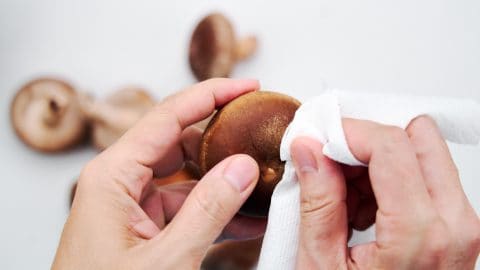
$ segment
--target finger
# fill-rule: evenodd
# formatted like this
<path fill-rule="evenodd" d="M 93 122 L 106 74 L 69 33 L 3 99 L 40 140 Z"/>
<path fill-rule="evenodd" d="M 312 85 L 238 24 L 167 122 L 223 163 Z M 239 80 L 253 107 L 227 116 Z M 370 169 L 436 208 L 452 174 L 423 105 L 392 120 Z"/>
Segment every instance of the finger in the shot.
<path fill-rule="evenodd" d="M 193 125 L 203 131 L 206 129 L 209 123 L 214 116 L 216 112 L 216 111 L 211 114 L 211 115 L 204 119 L 199 122 L 198 122 Z"/>
<path fill-rule="evenodd" d="M 256 80 L 244 80 L 236 79 L 216 78 L 201 82 L 175 95 L 168 97 L 165 101 L 165 108 L 169 109 L 177 116 L 178 122 L 182 128 L 188 126 L 208 117 L 213 113 L 214 109 L 227 103 L 233 99 L 245 93 L 259 89 L 259 82 Z"/>
<path fill-rule="evenodd" d="M 315 140 L 307 138 L 298 138 L 291 145 L 292 158 L 300 185 L 301 208 L 300 237 L 297 264 L 298 269 L 307 269 L 313 265 L 321 265 L 328 269 L 333 268 L 346 259 L 346 248 L 348 236 L 345 181 L 340 166 L 323 155 L 322 150 L 323 146 Z"/>
<path fill-rule="evenodd" d="M 401 268 L 410 265 L 413 258 L 428 252 L 426 248 L 433 246 L 427 232 L 435 231 L 445 233 L 444 223 L 440 219 L 427 190 L 414 147 L 406 131 L 396 127 L 387 126 L 368 121 L 348 119 L 343 119 L 343 125 L 347 142 L 353 155 L 359 160 L 369 165 L 369 177 L 378 207 L 376 214 L 376 241 L 375 245 L 366 244 L 357 246 L 351 250 L 352 263 L 362 264 L 360 268 L 391 268 L 395 265 Z M 381 254 L 387 254 L 393 250 L 403 250 L 396 253 L 395 262 Z M 353 220 L 360 229 L 373 221 L 366 220 L 362 221 Z M 365 219 L 368 215 L 361 215 L 360 211 L 373 212 L 367 207 L 360 207 L 357 216 Z"/>
<path fill-rule="evenodd" d="M 477 215 L 468 200 L 462 188 L 458 172 L 447 146 L 435 122 L 430 117 L 422 116 L 413 120 L 408 127 L 407 130 L 415 149 L 427 187 L 435 207 L 450 231 L 450 235 L 455 235 L 455 240 L 451 240 L 462 255 L 465 258 L 478 256 L 479 245 L 480 241 L 476 240 L 477 245 L 471 245 L 473 239 L 479 239 L 479 233 L 480 223 Z"/>
<path fill-rule="evenodd" d="M 183 152 L 179 143 L 182 130 L 186 127 L 209 116 L 216 108 L 227 103 L 236 97 L 259 88 L 258 81 L 254 80 L 212 79 L 197 84 L 173 96 L 169 97 L 159 104 L 144 117 L 130 130 L 122 137 L 116 145 L 116 152 L 130 157 L 139 163 L 149 167 L 162 167 L 163 171 L 158 172 L 158 175 L 167 175 L 178 169 L 182 165 L 183 159 Z"/>
<path fill-rule="evenodd" d="M 383 215 L 388 216 L 392 215 L 403 216 L 418 215 L 415 210 L 421 212 L 432 206 L 414 150 L 406 132 L 399 128 L 378 124 L 370 121 L 347 119 L 343 119 L 343 125 L 347 141 L 351 151 L 357 159 L 369 165 L 369 171 L 372 187 L 378 204 L 379 210 Z"/>
<path fill-rule="evenodd" d="M 197 183 L 197 181 L 186 181 L 184 182 L 176 183 L 163 186 L 154 186 L 152 190 L 146 196 L 141 203 L 142 208 L 157 226 L 161 229 L 163 229 L 167 223 L 171 221 L 182 205 L 188 195 Z"/>
<path fill-rule="evenodd" d="M 213 243 L 219 236 L 224 228 L 230 221 L 238 211 L 252 191 L 255 185 L 258 180 L 259 172 L 258 166 L 252 158 L 246 155 L 240 154 L 229 157 L 215 166 L 211 171 L 207 173 L 192 191 L 173 220 L 165 229 L 159 237 L 155 240 L 162 244 L 167 243 L 184 243 L 177 251 L 186 256 L 192 254 L 204 254 L 209 245 Z"/>
<path fill-rule="evenodd" d="M 193 126 L 189 126 L 191 127 L 188 127 L 183 131 L 181 141 L 182 139 L 182 145 L 184 150 L 185 160 L 189 160 L 194 162 L 194 163 L 198 164 L 199 151 L 203 132 L 200 128 Z"/>
<path fill-rule="evenodd" d="M 183 204 L 188 195 L 198 182 L 199 181 L 187 181 L 179 183 L 171 184 L 164 186 L 155 186 L 145 197 L 141 204 L 142 208 L 160 229 L 162 229 L 172 220 Z M 238 215 L 236 215 L 223 231 L 219 240 L 240 240 L 258 238 L 264 234 L 266 226 L 266 219 L 262 218 L 255 218 Z"/>
<path fill-rule="evenodd" d="M 170 175 L 180 169 L 184 162 L 183 151 L 180 141 L 182 129 L 190 124 L 208 116 L 218 106 L 223 105 L 232 99 L 244 93 L 258 89 L 258 81 L 249 80 L 212 79 L 195 85 L 188 89 L 166 100 L 158 105 L 138 122 L 135 126 L 124 134 L 116 143 L 101 154 L 101 159 L 108 164 L 108 169 L 120 175 L 114 180 L 132 197 L 138 201 L 143 190 L 151 179 L 152 174 L 158 177 Z M 141 176 L 124 169 L 136 165 L 142 172 Z"/>
<path fill-rule="evenodd" d="M 428 190 L 435 205 L 444 218 L 454 217 L 465 204 L 466 198 L 461 185 L 456 167 L 450 153 L 447 145 L 441 135 L 435 122 L 429 117 L 425 116 L 421 116 L 412 121 L 406 130 L 409 136 L 415 151 Z"/>
<path fill-rule="evenodd" d="M 375 263 L 379 263 L 374 260 L 377 255 L 378 246 L 376 242 L 370 242 L 360 245 L 352 246 L 354 247 L 349 248 L 350 257 L 347 262 L 348 269 L 375 269 L 376 267 Z"/>
<path fill-rule="evenodd" d="M 202 137 L 202 131 L 198 128 L 194 126 L 189 126 L 182 132 L 180 142 L 181 140 L 181 145 L 173 147 L 170 156 L 178 157 L 178 160 L 183 160 L 184 164 L 184 168 L 179 171 L 183 171 L 189 174 L 190 176 L 189 180 L 194 179 L 199 179 L 200 175 L 200 170 L 198 166 L 198 160 L 200 145 Z M 171 176 L 165 176 L 165 174 L 175 170 L 177 167 L 178 163 L 183 163 L 180 161 L 177 162 L 173 161 L 171 166 L 166 170 L 165 162 L 160 162 L 156 165 L 152 166 L 153 167 L 154 175 L 159 178 L 170 178 Z M 177 177 L 178 172 L 172 176 Z"/>

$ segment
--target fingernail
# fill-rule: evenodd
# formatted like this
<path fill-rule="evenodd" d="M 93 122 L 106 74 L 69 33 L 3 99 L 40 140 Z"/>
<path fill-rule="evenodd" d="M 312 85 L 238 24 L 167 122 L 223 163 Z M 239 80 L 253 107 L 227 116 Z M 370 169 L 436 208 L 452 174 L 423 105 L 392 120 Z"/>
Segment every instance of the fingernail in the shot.
<path fill-rule="evenodd" d="M 291 150 L 292 157 L 297 166 L 301 173 L 306 173 L 318 171 L 318 165 L 313 152 L 310 149 L 310 148 L 303 144 L 296 144 Z"/>
<path fill-rule="evenodd" d="M 224 173 L 224 177 L 226 180 L 228 182 L 240 192 L 243 192 L 253 181 L 256 174 L 257 169 L 254 163 L 251 158 L 244 156 L 240 156 L 235 158 L 229 163 L 225 169 Z"/>

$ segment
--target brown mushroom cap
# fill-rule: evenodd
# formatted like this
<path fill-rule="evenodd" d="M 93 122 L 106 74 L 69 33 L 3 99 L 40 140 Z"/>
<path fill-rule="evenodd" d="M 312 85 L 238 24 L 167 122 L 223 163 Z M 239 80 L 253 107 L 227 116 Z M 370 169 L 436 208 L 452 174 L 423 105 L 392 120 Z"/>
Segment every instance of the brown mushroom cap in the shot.
<path fill-rule="evenodd" d="M 201 81 L 207 79 L 215 77 L 228 77 L 233 67 L 236 62 L 251 55 L 256 48 L 256 40 L 253 36 L 237 42 L 234 30 L 228 19 L 223 15 L 219 13 L 213 13 L 202 19 L 194 31 L 191 40 L 189 54 L 189 61 L 192 70 L 197 79 Z"/>
<path fill-rule="evenodd" d="M 92 122 L 92 142 L 100 151 L 113 144 L 116 141 L 130 128 L 154 105 L 155 101 L 146 90 L 136 87 L 126 87 L 114 93 L 103 101 L 94 101 L 90 98 L 86 96 L 82 97 L 81 107 L 83 112 Z"/>
<path fill-rule="evenodd" d="M 37 150 L 47 152 L 53 152 L 63 150 L 74 145 L 80 141 L 85 133 L 86 127 L 85 120 L 78 106 L 77 95 L 73 87 L 69 84 L 61 80 L 49 78 L 41 78 L 29 82 L 21 88 L 14 98 L 11 104 L 11 122 L 18 136 L 29 146 Z"/>
<path fill-rule="evenodd" d="M 252 216 L 266 216 L 269 208 L 271 195 L 275 186 L 281 179 L 285 165 L 280 159 L 280 143 L 286 128 L 293 119 L 294 115 L 301 103 L 295 99 L 279 93 L 260 91 L 243 95 L 229 103 L 218 112 L 209 124 L 203 135 L 200 148 L 199 165 L 203 175 L 218 163 L 230 155 L 242 153 L 252 156 L 259 163 L 260 177 L 257 185 L 249 198 L 242 207 L 240 213 Z"/>

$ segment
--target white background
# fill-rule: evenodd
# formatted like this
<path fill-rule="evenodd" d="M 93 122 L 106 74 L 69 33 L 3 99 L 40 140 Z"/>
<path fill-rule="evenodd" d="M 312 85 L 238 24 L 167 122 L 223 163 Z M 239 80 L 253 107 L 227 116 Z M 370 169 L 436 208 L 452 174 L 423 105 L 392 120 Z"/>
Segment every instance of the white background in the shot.
<path fill-rule="evenodd" d="M 312 96 L 326 87 L 379 91 L 480 98 L 480 0 L 409 0 L 397 1 L 375 0 L 353 1 L 339 0 L 303 1 L 142 1 L 86 0 L 82 1 L 26 0 L 0 0 L 0 158 L 0 240 L 0 269 L 46 269 L 50 266 L 64 221 L 67 215 L 67 200 L 70 186 L 85 162 L 95 156 L 95 151 L 87 146 L 60 155 L 45 155 L 34 152 L 24 146 L 15 136 L 9 122 L 9 104 L 16 90 L 26 81 L 39 75 L 59 75 L 68 79 L 79 88 L 102 96 L 126 84 L 138 84 L 149 88 L 159 99 L 194 82 L 188 66 L 187 52 L 191 31 L 201 16 L 213 10 L 223 11 L 233 19 L 239 33 L 256 33 L 261 44 L 254 58 L 237 66 L 232 76 L 259 78 L 264 88 L 288 93 L 300 97 Z M 480 162 L 480 147 L 452 146 L 452 151 L 460 169 L 465 190 L 479 213 L 480 208 L 478 166 Z"/>

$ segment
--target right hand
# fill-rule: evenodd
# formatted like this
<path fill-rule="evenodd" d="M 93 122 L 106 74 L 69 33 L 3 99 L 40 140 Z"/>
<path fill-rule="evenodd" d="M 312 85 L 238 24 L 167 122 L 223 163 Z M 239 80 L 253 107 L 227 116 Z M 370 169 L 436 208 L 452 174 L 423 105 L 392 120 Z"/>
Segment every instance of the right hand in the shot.
<path fill-rule="evenodd" d="M 447 146 L 440 134 L 434 121 L 427 117 L 422 116 L 414 120 L 405 131 L 399 128 L 383 125 L 368 121 L 344 119 L 343 123 L 347 141 L 351 151 L 357 159 L 369 165 L 368 169 L 341 167 L 322 154 L 322 144 L 307 138 L 298 138 L 291 146 L 292 157 L 295 165 L 301 189 L 301 219 L 297 269 L 473 269 L 480 250 L 480 221 L 465 195 L 462 189 L 458 173 Z M 372 217 L 370 224 L 376 219 L 376 241 L 347 248 L 348 227 L 362 216 L 368 220 L 368 216 Z M 379 207 L 364 211 L 351 205 L 348 186 L 359 179 L 367 182 L 367 194 L 369 185 Z"/>

